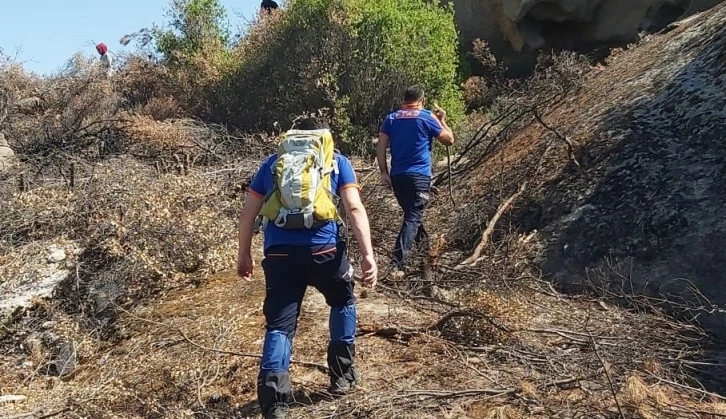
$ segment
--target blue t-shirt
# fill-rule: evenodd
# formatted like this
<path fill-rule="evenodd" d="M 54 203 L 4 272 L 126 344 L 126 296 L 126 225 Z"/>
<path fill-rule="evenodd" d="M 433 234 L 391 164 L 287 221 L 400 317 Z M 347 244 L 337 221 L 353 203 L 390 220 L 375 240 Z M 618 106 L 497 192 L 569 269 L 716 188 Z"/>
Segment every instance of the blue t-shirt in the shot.
<path fill-rule="evenodd" d="M 331 221 L 321 227 L 313 229 L 282 229 L 269 222 L 264 231 L 264 249 L 277 245 L 333 245 L 337 243 L 338 231 L 338 226 L 335 221 Z M 262 197 L 272 190 L 274 185 L 274 176 L 272 170 L 277 159 L 277 154 L 272 154 L 262 163 L 249 187 L 249 193 Z M 351 163 L 346 157 L 336 153 L 334 157 L 338 167 L 338 173 L 331 172 L 331 186 L 335 194 L 340 195 L 341 191 L 349 187 L 358 187 L 356 176 Z"/>
<path fill-rule="evenodd" d="M 420 174 L 431 177 L 432 173 L 431 152 L 433 139 L 441 134 L 443 129 L 440 123 L 429 110 L 405 107 L 397 111 L 390 113 L 383 122 L 380 131 L 388 136 L 391 155 L 391 163 L 390 176 L 408 173 Z"/>

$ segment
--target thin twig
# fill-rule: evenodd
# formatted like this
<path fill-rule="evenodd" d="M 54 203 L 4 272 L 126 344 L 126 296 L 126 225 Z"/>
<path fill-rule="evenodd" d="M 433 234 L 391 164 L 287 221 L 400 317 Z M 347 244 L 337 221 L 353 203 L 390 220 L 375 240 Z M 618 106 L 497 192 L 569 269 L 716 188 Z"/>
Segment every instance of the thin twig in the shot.
<path fill-rule="evenodd" d="M 574 146 L 570 139 L 558 132 L 556 129 L 545 123 L 536 107 L 532 107 L 532 111 L 533 115 L 539 124 L 540 123 L 547 130 L 554 133 L 556 137 L 566 144 L 568 148 L 568 155 L 578 168 L 581 168 L 580 164 L 575 156 Z"/>
<path fill-rule="evenodd" d="M 502 396 L 516 393 L 520 389 L 514 388 L 506 388 L 502 389 L 474 389 L 455 391 L 422 390 L 409 390 L 405 391 L 407 396 L 432 397 L 437 399 L 448 398 L 464 397 L 482 395 Z"/>
<path fill-rule="evenodd" d="M 251 358 L 261 359 L 263 357 L 258 354 L 237 352 L 212 348 L 207 347 L 196 342 L 191 339 L 180 329 L 165 323 L 139 317 L 117 305 L 115 306 L 129 316 L 137 320 L 151 324 L 167 328 L 179 334 L 186 342 L 199 349 L 207 352 L 211 352 L 220 354 Z M 318 369 L 327 373 L 328 367 L 322 364 L 304 361 L 298 361 L 292 360 L 291 363 Z"/>
<path fill-rule="evenodd" d="M 545 383 L 537 386 L 541 388 L 552 387 L 557 387 L 573 383 L 577 383 L 581 385 L 580 381 L 586 381 L 592 379 L 601 375 L 601 373 L 597 373 L 586 376 L 579 376 L 563 379 L 551 381 Z"/>
<path fill-rule="evenodd" d="M 505 212 L 507 211 L 514 201 L 518 199 L 524 192 L 528 182 L 523 182 L 518 191 L 501 204 L 495 214 L 489 222 L 487 227 L 483 233 L 480 243 L 477 246 L 473 254 L 458 265 L 455 269 L 461 269 L 467 266 L 473 266 L 480 260 L 481 254 L 484 249 L 488 244 L 491 237 L 494 231 L 496 224 Z"/>
<path fill-rule="evenodd" d="M 452 177 L 451 160 L 451 156 L 450 147 L 446 146 L 447 161 L 448 181 L 448 191 L 450 199 L 452 203 L 452 205 L 456 206 L 456 202 L 454 198 L 452 184 Z"/>
<path fill-rule="evenodd" d="M 701 415 L 709 415 L 715 417 L 719 417 L 726 418 L 726 414 L 719 413 L 707 411 L 699 410 L 691 410 L 695 413 Z M 672 408 L 675 405 L 671 405 Z"/>
<path fill-rule="evenodd" d="M 42 419 L 54 417 L 64 413 L 70 410 L 69 406 L 64 408 L 47 414 L 42 414 L 44 408 L 40 408 L 27 413 L 20 414 L 0 417 L 0 419 L 19 419 L 32 417 L 37 415 L 37 419 Z"/>
<path fill-rule="evenodd" d="M 680 388 L 686 390 L 692 391 L 711 397 L 718 399 L 722 401 L 726 401 L 726 397 L 722 396 L 718 394 L 686 385 L 675 382 L 655 375 L 647 371 L 644 371 L 649 375 L 654 378 L 660 381 Z"/>
<path fill-rule="evenodd" d="M 561 335 L 565 334 L 586 337 L 590 338 L 591 334 L 572 331 L 568 330 L 560 329 L 551 329 L 533 328 L 529 328 L 525 331 L 534 333 L 555 334 Z M 609 339 L 621 339 L 623 338 L 605 336 L 605 337 L 601 336 L 597 336 L 591 335 L 598 338 Z"/>
<path fill-rule="evenodd" d="M 21 395 L 14 395 L 10 394 L 12 395 L 6 395 L 0 396 L 0 404 L 13 403 L 19 403 L 23 402 L 27 400 L 27 396 Z"/>
<path fill-rule="evenodd" d="M 433 332 L 441 332 L 449 321 L 455 318 L 464 317 L 469 317 L 477 319 L 485 320 L 493 326 L 507 333 L 511 333 L 511 330 L 504 326 L 496 323 L 492 318 L 481 312 L 472 310 L 454 309 L 443 316 L 432 325 L 425 327 L 410 327 L 397 325 L 385 326 L 381 326 L 373 324 L 363 324 L 359 326 L 357 334 L 359 336 L 373 335 L 388 338 L 408 339 Z"/>
<path fill-rule="evenodd" d="M 607 363 L 603 359 L 597 347 L 597 344 L 592 334 L 588 331 L 590 342 L 597 357 L 600 363 L 603 368 L 610 390 L 616 405 L 621 419 L 625 419 L 625 416 L 618 398 Z"/>
<path fill-rule="evenodd" d="M 441 331 L 447 322 L 454 318 L 463 317 L 472 317 L 478 319 L 483 319 L 485 320 L 495 327 L 510 334 L 512 331 L 506 327 L 498 324 L 490 317 L 479 311 L 469 310 L 455 309 L 446 314 L 442 317 L 433 325 L 428 328 L 429 331 Z"/>
<path fill-rule="evenodd" d="M 68 407 L 61 409 L 60 410 L 39 416 L 37 419 L 43 419 L 53 417 L 69 411 L 70 411 L 70 408 Z"/>

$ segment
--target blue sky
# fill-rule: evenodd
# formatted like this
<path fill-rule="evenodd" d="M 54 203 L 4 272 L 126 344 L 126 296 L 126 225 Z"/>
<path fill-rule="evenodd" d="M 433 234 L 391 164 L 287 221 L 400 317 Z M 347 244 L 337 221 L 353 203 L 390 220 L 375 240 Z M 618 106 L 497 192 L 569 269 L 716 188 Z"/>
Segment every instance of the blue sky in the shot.
<path fill-rule="evenodd" d="M 21 52 L 18 57 L 26 69 L 42 74 L 48 74 L 60 69 L 75 52 L 81 51 L 87 54 L 96 54 L 94 47 L 96 42 L 105 42 L 113 54 L 132 50 L 132 44 L 125 48 L 117 42 L 122 36 L 144 27 L 149 27 L 154 23 L 161 24 L 165 22 L 165 11 L 168 7 L 170 0 L 3 0 L 0 15 L 0 47 L 9 55 L 14 56 L 19 47 Z M 255 18 L 261 0 L 222 0 L 227 12 L 233 31 L 245 22 Z"/>

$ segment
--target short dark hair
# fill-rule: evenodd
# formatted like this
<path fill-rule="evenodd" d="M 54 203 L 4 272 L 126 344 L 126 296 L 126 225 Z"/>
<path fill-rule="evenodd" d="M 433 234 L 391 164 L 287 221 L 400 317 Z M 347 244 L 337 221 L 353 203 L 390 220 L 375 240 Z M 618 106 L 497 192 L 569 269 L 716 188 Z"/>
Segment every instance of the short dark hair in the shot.
<path fill-rule="evenodd" d="M 268 11 L 271 11 L 272 9 L 276 9 L 279 7 L 277 3 L 273 0 L 263 0 L 261 4 L 262 8 Z"/>
<path fill-rule="evenodd" d="M 312 130 L 331 129 L 328 123 L 320 118 L 316 117 L 308 117 L 301 120 L 297 123 L 295 128 L 301 130 Z"/>
<path fill-rule="evenodd" d="M 408 87 L 405 91 L 404 96 L 404 102 L 408 103 L 420 101 L 422 99 L 423 99 L 425 94 L 423 88 L 417 85 Z"/>

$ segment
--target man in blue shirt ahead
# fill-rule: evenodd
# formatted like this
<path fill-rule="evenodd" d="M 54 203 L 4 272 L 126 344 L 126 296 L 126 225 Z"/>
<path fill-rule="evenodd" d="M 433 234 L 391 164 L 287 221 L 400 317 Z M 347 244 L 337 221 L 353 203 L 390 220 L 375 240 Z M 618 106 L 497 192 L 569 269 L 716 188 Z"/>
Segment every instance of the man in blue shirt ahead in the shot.
<path fill-rule="evenodd" d="M 412 86 L 405 91 L 403 105 L 400 110 L 390 113 L 385 119 L 381 127 L 377 147 L 377 156 L 382 182 L 386 188 L 392 188 L 395 196 L 404 213 L 404 220 L 395 244 L 393 259 L 394 266 L 401 274 L 414 243 L 419 243 L 428 246 L 428 237 L 422 223 L 425 208 L 429 200 L 432 172 L 431 153 L 434 139 L 448 146 L 453 144 L 454 136 L 446 121 L 446 113 L 443 109 L 436 107 L 433 112 L 425 109 L 426 101 L 423 89 L 418 86 Z M 390 144 L 391 169 L 389 174 L 386 156 Z"/>
<path fill-rule="evenodd" d="M 257 387 L 259 404 L 266 419 L 284 419 L 288 405 L 292 400 L 292 386 L 288 372 L 293 338 L 304 294 L 308 285 L 315 287 L 323 294 L 330 309 L 329 331 L 330 337 L 327 353 L 331 387 L 330 391 L 335 394 L 344 394 L 357 384 L 359 376 L 354 367 L 356 318 L 353 269 L 348 260 L 344 240 L 339 239 L 339 225 L 335 220 L 316 228 L 281 229 L 272 222 L 267 223 L 264 232 L 264 258 L 262 262 L 266 284 L 266 296 L 263 307 L 266 329 Z M 349 159 L 335 152 L 337 170 L 330 173 L 332 192 L 341 198 L 349 223 L 358 242 L 362 258 L 361 267 L 364 285 L 374 287 L 377 280 L 377 267 L 374 259 L 370 236 L 369 223 L 365 209 L 361 202 L 355 173 Z M 250 279 L 254 265 L 250 250 L 255 220 L 263 205 L 265 196 L 273 190 L 275 179 L 272 171 L 277 159 L 276 154 L 267 158 L 260 167 L 249 188 L 249 194 L 240 216 L 239 235 L 238 276 Z M 310 117 L 299 124 L 298 130 L 313 130 L 329 129 L 325 123 Z"/>

